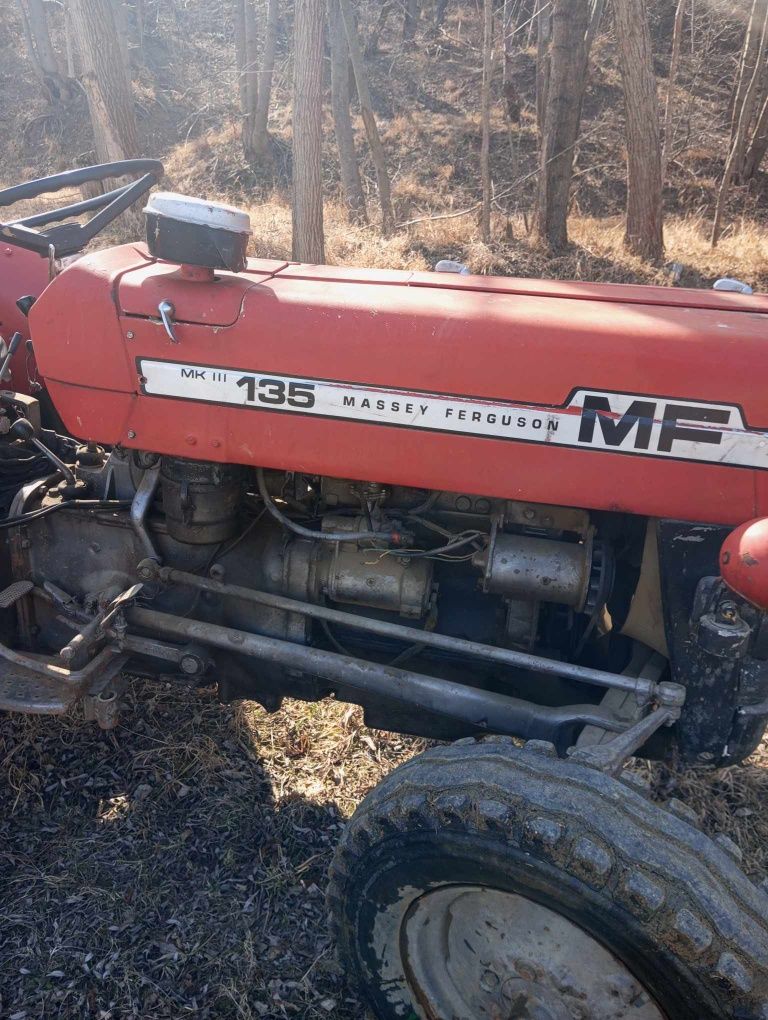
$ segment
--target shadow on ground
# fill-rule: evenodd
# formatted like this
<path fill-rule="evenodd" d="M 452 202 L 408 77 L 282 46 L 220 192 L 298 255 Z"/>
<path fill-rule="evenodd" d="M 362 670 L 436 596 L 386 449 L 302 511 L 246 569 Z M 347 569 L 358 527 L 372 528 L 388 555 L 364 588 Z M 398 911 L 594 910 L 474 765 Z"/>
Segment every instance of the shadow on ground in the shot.
<path fill-rule="evenodd" d="M 266 753 L 278 767 L 269 771 L 246 710 L 219 706 L 210 692 L 188 692 L 158 684 L 142 690 L 149 696 L 113 735 L 70 721 L 4 717 L 0 727 L 0 1017 L 128 1018 L 235 1017 L 361 1018 L 363 1011 L 345 990 L 327 937 L 324 892 L 326 867 L 344 821 L 335 802 L 321 797 L 312 800 L 283 786 L 282 768 L 310 753 L 311 746 L 294 725 L 285 726 L 276 752 L 274 727 L 265 720 Z"/>

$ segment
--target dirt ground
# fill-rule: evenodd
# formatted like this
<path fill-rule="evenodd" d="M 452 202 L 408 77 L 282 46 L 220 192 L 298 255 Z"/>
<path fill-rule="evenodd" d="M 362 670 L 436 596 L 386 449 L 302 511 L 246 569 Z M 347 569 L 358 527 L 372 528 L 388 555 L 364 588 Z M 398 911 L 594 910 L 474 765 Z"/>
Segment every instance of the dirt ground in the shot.
<path fill-rule="evenodd" d="M 0 719 L 0 1012 L 3 1020 L 213 1018 L 279 1018 L 361 1020 L 365 1012 L 343 981 L 327 934 L 324 892 L 326 869 L 344 823 L 364 794 L 386 773 L 421 749 L 424 742 L 365 729 L 357 709 L 332 702 L 310 705 L 290 704 L 273 717 L 252 706 L 220 706 L 212 690 L 195 691 L 171 684 L 136 682 L 130 697 L 132 710 L 109 735 L 76 721 L 7 717 Z M 768 791 L 767 746 L 746 765 L 713 772 L 680 772 L 638 761 L 634 766 L 661 802 L 682 799 L 694 809 L 708 833 L 726 832 L 740 844 L 747 872 L 761 878 L 768 863 L 768 835 L 763 806 Z"/>

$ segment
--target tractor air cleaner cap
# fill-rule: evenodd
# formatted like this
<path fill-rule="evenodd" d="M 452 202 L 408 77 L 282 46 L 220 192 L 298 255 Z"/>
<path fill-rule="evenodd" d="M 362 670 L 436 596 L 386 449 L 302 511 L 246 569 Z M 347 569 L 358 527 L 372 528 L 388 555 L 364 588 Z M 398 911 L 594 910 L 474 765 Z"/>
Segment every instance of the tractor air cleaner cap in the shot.
<path fill-rule="evenodd" d="M 147 242 L 151 255 L 166 261 L 215 269 L 224 269 L 237 272 L 245 268 L 247 244 L 251 231 L 250 217 L 246 212 L 228 205 L 168 192 L 158 192 L 152 196 L 144 210 L 147 224 Z"/>
<path fill-rule="evenodd" d="M 720 566 L 721 576 L 729 588 L 763 611 L 768 609 L 768 518 L 760 518 L 748 522 L 735 529 L 724 541 L 720 554 Z"/>

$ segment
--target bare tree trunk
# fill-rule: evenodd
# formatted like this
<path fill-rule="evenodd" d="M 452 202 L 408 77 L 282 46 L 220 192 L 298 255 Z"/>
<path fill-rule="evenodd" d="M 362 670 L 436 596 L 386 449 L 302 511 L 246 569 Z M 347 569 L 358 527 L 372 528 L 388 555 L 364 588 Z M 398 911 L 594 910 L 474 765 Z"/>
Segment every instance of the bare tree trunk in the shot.
<path fill-rule="evenodd" d="M 567 244 L 567 217 L 575 146 L 579 135 L 581 112 L 587 74 L 586 33 L 588 28 L 590 12 L 590 0 L 554 0 L 551 53 L 551 79 L 548 86 L 542 136 L 536 226 L 538 236 L 554 251 L 562 250 Z"/>
<path fill-rule="evenodd" d="M 235 61 L 238 74 L 238 94 L 240 98 L 240 110 L 241 116 L 245 117 L 248 100 L 248 90 L 246 86 L 246 12 L 243 0 L 234 0 L 233 11 L 233 20 L 235 36 Z"/>
<path fill-rule="evenodd" d="M 730 111 L 731 115 L 731 143 L 735 140 L 738 127 L 744 107 L 744 101 L 751 82 L 755 68 L 760 60 L 762 29 L 768 9 L 768 0 L 753 0 L 752 6 L 740 62 L 737 80 L 731 99 Z"/>
<path fill-rule="evenodd" d="M 748 181 L 751 175 L 747 167 L 749 152 L 752 147 L 751 140 L 756 138 L 761 129 L 761 114 L 768 97 L 768 62 L 766 58 L 766 49 L 768 42 L 762 30 L 768 15 L 768 0 L 755 0 L 742 59 L 742 71 L 750 60 L 753 64 L 752 75 L 745 83 L 740 80 L 732 114 L 732 144 L 736 150 L 732 174 L 733 180 L 739 183 Z"/>
<path fill-rule="evenodd" d="M 503 92 L 508 120 L 512 124 L 520 124 L 521 114 L 520 100 L 513 79 L 513 60 L 516 49 L 514 41 L 514 34 L 517 16 L 520 6 L 520 0 L 504 0 L 502 23 L 503 39 Z"/>
<path fill-rule="evenodd" d="M 386 237 L 391 233 L 394 226 L 394 215 L 391 197 L 391 190 L 385 155 L 374 113 L 360 42 L 349 0 L 339 0 L 347 37 L 350 59 L 352 64 L 362 116 L 376 172 L 382 215 L 382 232 Z"/>
<path fill-rule="evenodd" d="M 252 135 L 252 143 L 255 156 L 263 161 L 270 158 L 270 140 L 268 125 L 280 19 L 280 0 L 268 0 L 267 16 L 264 46 L 258 77 L 257 96 Z"/>
<path fill-rule="evenodd" d="M 537 52 L 536 75 L 536 102 L 537 122 L 540 136 L 543 136 L 548 101 L 551 67 L 551 46 L 553 23 L 553 3 L 546 0 L 537 0 Z"/>
<path fill-rule="evenodd" d="M 135 158 L 138 154 L 138 135 L 131 84 L 122 55 L 111 0 L 69 0 L 73 37 L 81 62 L 80 79 L 87 96 L 98 158 L 105 162 Z"/>
<path fill-rule="evenodd" d="M 338 0 L 328 0 L 328 6 L 331 64 L 331 85 L 333 118 L 339 156 L 342 186 L 349 213 L 355 222 L 368 222 L 367 211 L 355 149 L 352 122 L 350 113 L 349 54 L 343 19 Z"/>
<path fill-rule="evenodd" d="M 73 80 L 76 78 L 76 53 L 71 20 L 71 12 L 66 5 L 64 11 L 64 35 L 66 59 L 67 77 Z"/>
<path fill-rule="evenodd" d="M 373 29 L 366 43 L 365 52 L 367 56 L 372 56 L 378 52 L 380 36 L 384 29 L 388 19 L 395 7 L 395 0 L 383 0 L 380 8 L 378 17 Z"/>
<path fill-rule="evenodd" d="M 649 260 L 658 261 L 663 255 L 663 234 L 661 156 L 658 98 L 653 66 L 651 39 L 645 0 L 614 0 L 614 16 L 624 90 L 628 162 L 628 183 L 626 243 L 630 250 Z"/>
<path fill-rule="evenodd" d="M 295 61 L 293 115 L 293 259 L 301 262 L 322 263 L 324 258 L 323 200 L 322 187 L 322 101 L 324 9 L 323 0 L 296 0 L 295 13 Z"/>
<path fill-rule="evenodd" d="M 752 117 L 755 100 L 763 70 L 761 65 L 765 58 L 766 43 L 768 36 L 768 3 L 764 12 L 757 52 L 757 57 L 750 81 L 744 94 L 736 130 L 727 160 L 718 194 L 711 236 L 711 247 L 717 246 L 722 230 L 722 223 L 725 207 L 731 184 L 742 162 L 747 142 L 747 134 Z"/>
<path fill-rule="evenodd" d="M 234 35 L 238 91 L 241 116 L 245 118 L 247 114 L 247 102 L 248 92 L 247 88 L 246 67 L 247 63 L 245 42 L 246 30 L 245 0 L 234 0 L 233 15 Z"/>
<path fill-rule="evenodd" d="M 589 57 L 594 41 L 599 31 L 606 5 L 606 0 L 592 0 L 590 18 L 585 40 L 586 56 Z"/>
<path fill-rule="evenodd" d="M 404 16 L 402 38 L 404 43 L 409 44 L 413 42 L 415 35 L 420 13 L 420 0 L 404 0 Z"/>
<path fill-rule="evenodd" d="M 145 60 L 144 41 L 145 32 L 144 25 L 144 0 L 136 0 L 135 5 L 137 42 L 139 63 L 144 64 Z"/>
<path fill-rule="evenodd" d="M 493 70 L 493 0 L 484 0 L 483 63 L 481 104 L 482 135 L 481 156 L 480 162 L 481 166 L 482 196 L 481 227 L 482 240 L 489 245 L 491 238 L 491 183 L 490 150 L 491 81 Z"/>
<path fill-rule="evenodd" d="M 768 99 L 766 99 L 761 110 L 754 133 L 744 158 L 741 178 L 744 182 L 751 180 L 758 171 L 768 149 Z"/>
<path fill-rule="evenodd" d="M 673 117 L 674 93 L 678 71 L 682 37 L 682 32 L 685 7 L 687 0 L 678 0 L 674 23 L 667 93 L 665 106 L 662 160 L 662 183 L 665 182 L 671 149 L 673 130 Z"/>
<path fill-rule="evenodd" d="M 113 0 L 113 10 L 114 14 L 118 40 L 122 57 L 126 68 L 126 72 L 130 77 L 131 71 L 131 65 L 128 42 L 129 40 L 128 17 L 123 0 Z"/>
<path fill-rule="evenodd" d="M 48 99 L 55 103 L 70 96 L 70 88 L 65 79 L 54 49 L 52 43 L 43 0 L 17 0 L 22 19 L 27 47 L 30 58 Z"/>
<path fill-rule="evenodd" d="M 111 0 L 68 0 L 65 11 L 73 65 L 77 65 L 79 79 L 87 97 L 97 161 L 103 163 L 135 158 L 139 155 L 138 135 L 131 83 L 117 35 L 117 27 Z M 144 230 L 141 213 L 132 208 L 123 213 L 125 224 L 132 233 L 138 235 Z M 103 184 L 95 183 L 81 188 L 85 198 L 104 192 Z"/>
<path fill-rule="evenodd" d="M 256 115 L 259 98 L 258 53 L 258 29 L 255 10 L 251 0 L 241 0 L 243 7 L 244 36 L 242 46 L 244 58 L 241 74 L 244 91 L 242 138 L 245 158 L 249 164 L 254 165 L 257 160 L 255 141 L 255 131 Z"/>

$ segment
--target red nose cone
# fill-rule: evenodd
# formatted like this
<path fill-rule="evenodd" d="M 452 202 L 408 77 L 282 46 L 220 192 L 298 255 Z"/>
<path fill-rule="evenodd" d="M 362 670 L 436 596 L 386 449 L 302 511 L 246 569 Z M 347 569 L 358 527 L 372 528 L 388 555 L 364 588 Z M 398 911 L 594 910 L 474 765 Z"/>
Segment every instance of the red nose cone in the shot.
<path fill-rule="evenodd" d="M 731 589 L 759 608 L 768 611 L 768 518 L 759 518 L 746 523 L 734 530 L 726 539 L 721 549 L 720 558 L 720 567 L 722 578 Z"/>

